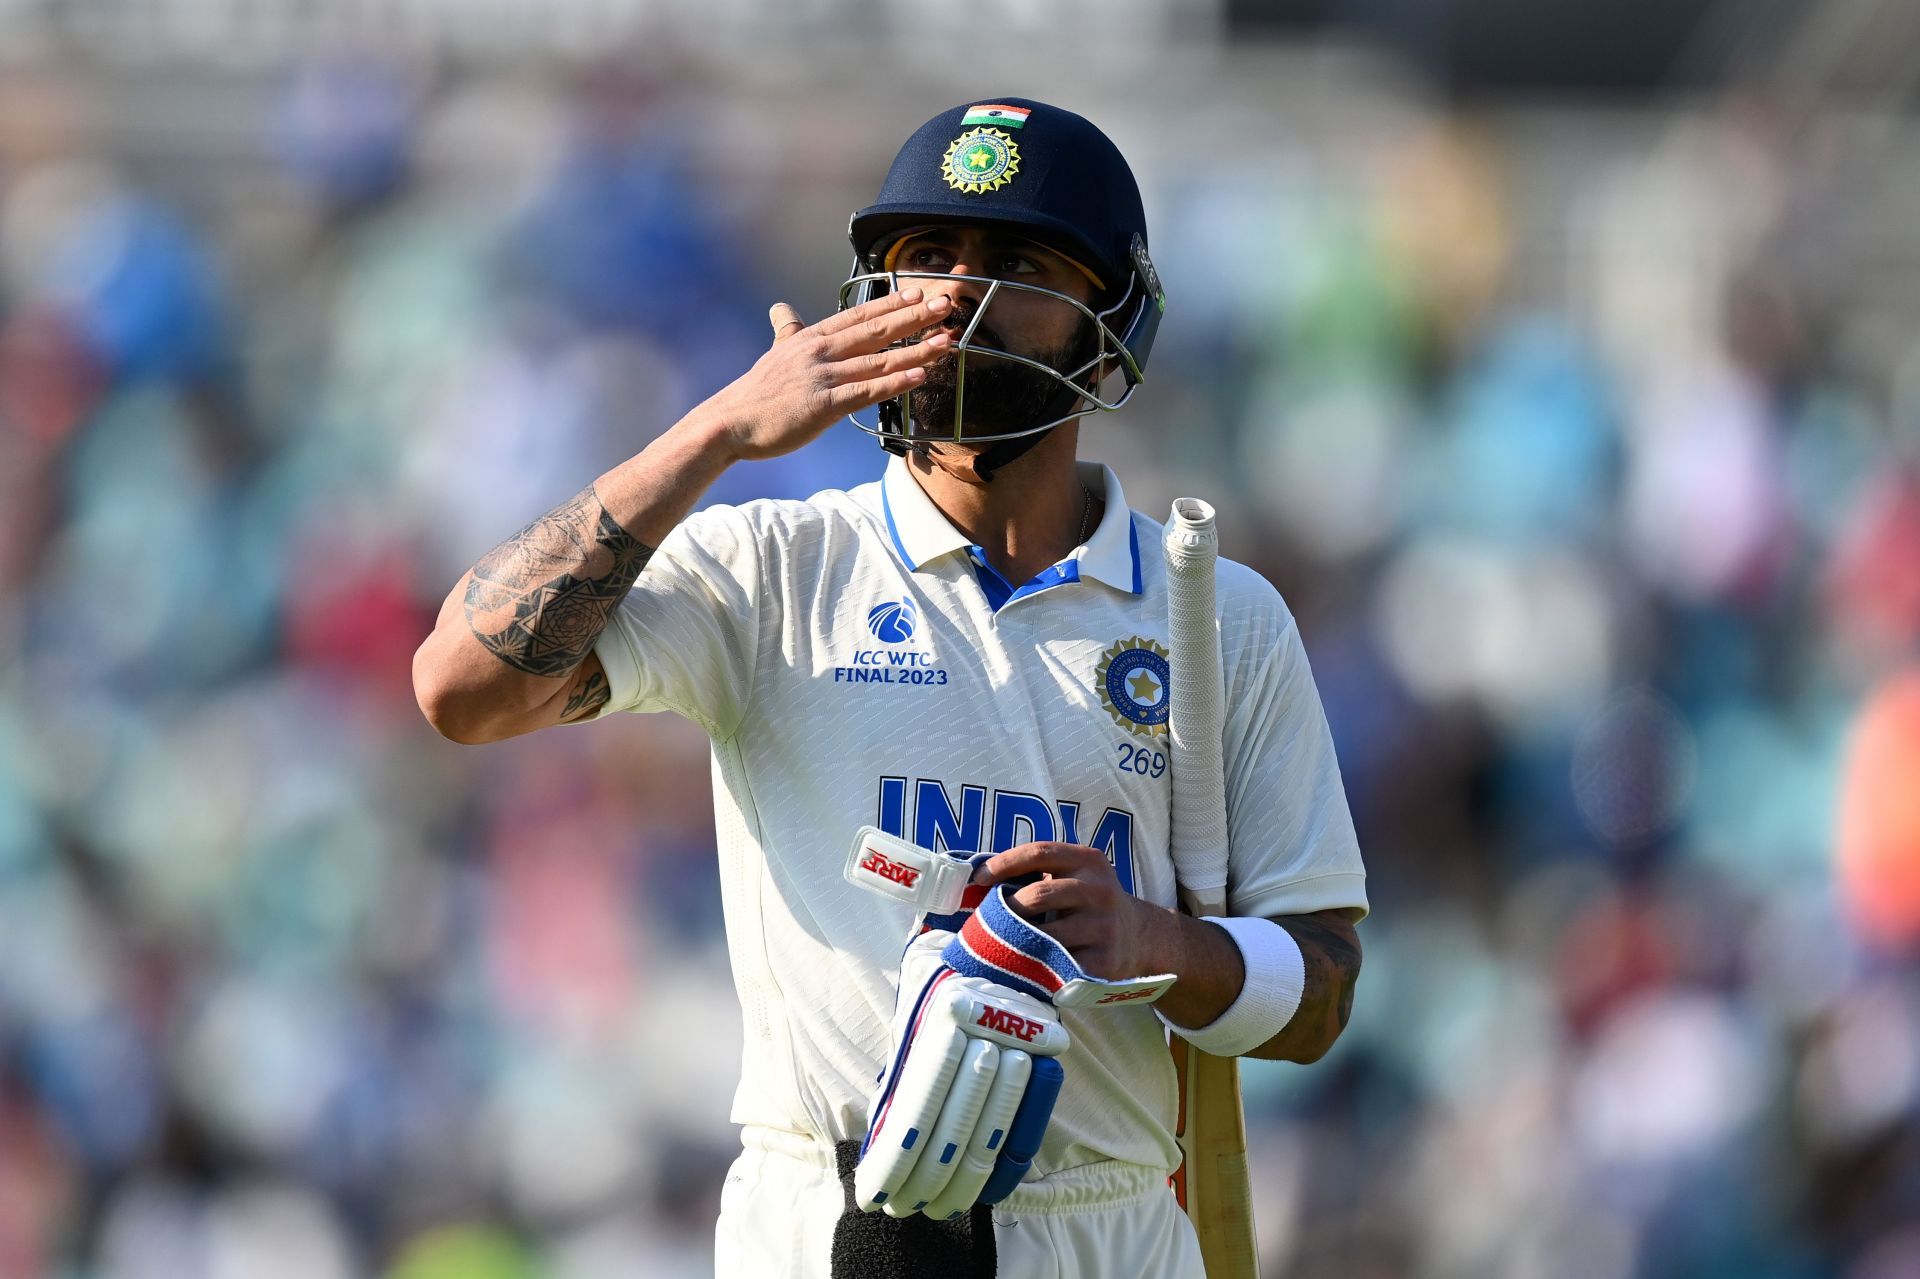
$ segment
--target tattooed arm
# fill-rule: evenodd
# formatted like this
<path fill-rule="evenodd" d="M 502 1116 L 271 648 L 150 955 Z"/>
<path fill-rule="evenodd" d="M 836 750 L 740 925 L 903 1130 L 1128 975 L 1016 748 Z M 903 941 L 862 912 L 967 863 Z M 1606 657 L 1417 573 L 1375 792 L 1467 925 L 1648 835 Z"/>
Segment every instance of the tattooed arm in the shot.
<path fill-rule="evenodd" d="M 1358 911 L 1341 908 L 1272 918 L 1298 943 L 1304 962 L 1305 981 L 1300 1005 L 1286 1026 L 1272 1038 L 1244 1055 L 1309 1064 L 1323 1056 L 1343 1032 L 1349 1018 L 1361 962 L 1361 948 L 1353 920 Z M 1154 954 L 1138 966 L 1141 972 L 1176 971 L 1182 980 L 1160 1001 L 1159 1010 L 1178 1025 L 1200 1027 L 1215 1021 L 1239 996 L 1246 974 L 1239 949 L 1225 929 L 1171 910 L 1145 904 L 1146 917 L 1132 926 Z"/>
<path fill-rule="evenodd" d="M 1337 909 L 1302 915 L 1276 917 L 1275 921 L 1288 930 L 1302 951 L 1305 974 L 1302 1003 L 1283 1031 L 1247 1055 L 1261 1058 L 1309 1063 L 1317 1060 L 1329 1050 L 1348 1024 L 1362 959 L 1361 948 L 1353 918 L 1357 911 Z"/>
<path fill-rule="evenodd" d="M 658 544 L 734 457 L 723 434 L 694 414 L 637 456 L 491 550 L 455 585 L 442 607 L 433 632 L 414 656 L 415 694 L 428 720 L 446 737 L 466 743 L 489 742 L 592 716 L 607 702 L 611 691 L 593 647 Z"/>
<path fill-rule="evenodd" d="M 607 703 L 611 690 L 592 647 L 658 544 L 729 465 L 738 460 L 778 456 L 801 448 L 846 414 L 907 391 L 952 342 L 944 333 L 901 348 L 892 344 L 935 325 L 949 304 L 945 297 L 924 300 L 919 289 L 905 289 L 806 326 L 784 302 L 771 311 L 775 342 L 750 370 L 689 414 L 639 454 L 599 477 L 592 486 L 490 551 L 455 585 L 413 663 L 415 693 L 424 714 L 439 732 L 461 743 L 489 742 L 589 716 Z"/>
<path fill-rule="evenodd" d="M 475 565 L 467 578 L 463 611 L 469 628 L 477 641 L 510 667 L 530 675 L 560 677 L 572 672 L 586 658 L 612 612 L 654 552 L 613 520 L 590 487 L 497 547 Z"/>

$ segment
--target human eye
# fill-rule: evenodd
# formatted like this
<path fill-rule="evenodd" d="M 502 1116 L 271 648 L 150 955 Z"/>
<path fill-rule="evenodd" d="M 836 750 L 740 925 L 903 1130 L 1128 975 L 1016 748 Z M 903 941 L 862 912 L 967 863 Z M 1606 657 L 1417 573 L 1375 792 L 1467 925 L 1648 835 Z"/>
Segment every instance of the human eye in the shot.
<path fill-rule="evenodd" d="M 1000 255 L 997 261 L 995 273 L 1001 275 L 1020 275 L 1037 273 L 1043 270 L 1042 266 L 1031 257 L 1019 253 L 1009 252 Z"/>
<path fill-rule="evenodd" d="M 909 245 L 900 256 L 897 264 L 902 269 L 931 272 L 946 272 L 951 270 L 953 263 L 953 253 L 934 244 Z"/>

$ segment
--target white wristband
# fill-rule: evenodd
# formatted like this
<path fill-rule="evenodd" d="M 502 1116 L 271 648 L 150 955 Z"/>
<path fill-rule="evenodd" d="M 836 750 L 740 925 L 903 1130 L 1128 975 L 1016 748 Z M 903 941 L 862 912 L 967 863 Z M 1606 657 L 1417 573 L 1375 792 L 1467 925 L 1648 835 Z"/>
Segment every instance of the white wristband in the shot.
<path fill-rule="evenodd" d="M 1220 1016 L 1204 1027 L 1189 1029 L 1163 1019 L 1171 1030 L 1202 1051 L 1225 1057 L 1241 1056 L 1271 1039 L 1290 1022 L 1301 1002 L 1304 984 L 1304 958 L 1297 943 L 1284 928 L 1268 919 L 1252 917 L 1206 917 L 1207 921 L 1225 928 L 1241 952 L 1246 977 L 1240 994 Z"/>

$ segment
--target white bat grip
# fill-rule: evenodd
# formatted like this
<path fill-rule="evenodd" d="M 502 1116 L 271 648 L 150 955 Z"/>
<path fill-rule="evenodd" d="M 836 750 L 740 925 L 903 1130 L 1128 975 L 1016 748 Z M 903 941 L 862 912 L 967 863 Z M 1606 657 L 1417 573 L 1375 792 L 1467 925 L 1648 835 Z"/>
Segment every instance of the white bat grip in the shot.
<path fill-rule="evenodd" d="M 1214 508 L 1196 497 L 1175 500 L 1163 544 L 1167 572 L 1172 681 L 1169 720 L 1173 761 L 1171 847 L 1183 899 L 1195 913 L 1224 913 L 1228 844 L 1223 753 L 1224 691 L 1216 607 L 1215 570 L 1218 548 Z"/>

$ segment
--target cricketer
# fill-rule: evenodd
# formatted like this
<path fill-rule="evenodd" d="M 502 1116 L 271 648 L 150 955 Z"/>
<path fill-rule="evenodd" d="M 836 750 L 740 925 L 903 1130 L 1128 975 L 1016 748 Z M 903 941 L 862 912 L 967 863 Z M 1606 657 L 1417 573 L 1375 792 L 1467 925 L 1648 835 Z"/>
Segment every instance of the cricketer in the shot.
<path fill-rule="evenodd" d="M 1203 919 L 1181 912 L 1170 846 L 1169 629 L 1161 524 L 1131 509 L 1113 469 L 1077 459 L 1081 419 L 1123 405 L 1143 377 L 1165 305 L 1134 174 L 1108 136 L 1078 114 L 1029 99 L 1000 96 L 940 112 L 905 141 L 874 202 L 851 218 L 854 265 L 837 311 L 811 323 L 788 304 L 773 305 L 771 346 L 750 369 L 643 449 L 489 552 L 454 586 L 413 664 L 417 698 L 430 723 L 452 740 L 479 744 L 622 711 L 674 711 L 710 734 L 726 934 L 744 1018 L 745 1048 L 733 1112 L 744 1146 L 723 1187 L 715 1251 L 722 1276 L 1126 1276 L 1197 1279 L 1204 1271 L 1196 1228 L 1168 1188 L 1180 1156 L 1170 1033 L 1213 1055 L 1316 1061 L 1346 1026 L 1361 959 L 1355 926 L 1367 911 L 1364 872 L 1323 710 L 1294 619 L 1271 584 L 1224 558 L 1216 571 L 1228 866 L 1225 912 Z M 791 453 L 853 414 L 887 454 L 879 478 L 844 492 L 691 510 L 734 462 Z"/>

